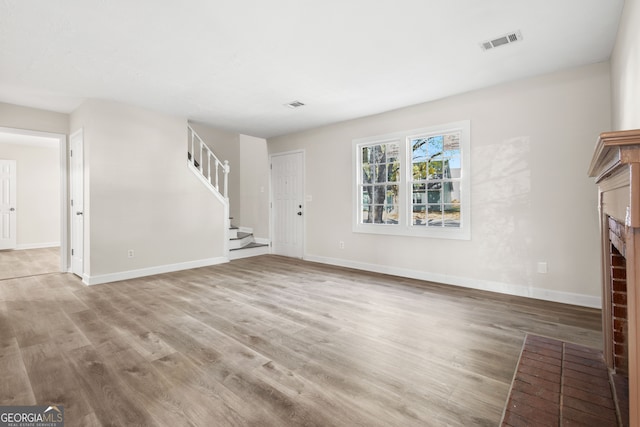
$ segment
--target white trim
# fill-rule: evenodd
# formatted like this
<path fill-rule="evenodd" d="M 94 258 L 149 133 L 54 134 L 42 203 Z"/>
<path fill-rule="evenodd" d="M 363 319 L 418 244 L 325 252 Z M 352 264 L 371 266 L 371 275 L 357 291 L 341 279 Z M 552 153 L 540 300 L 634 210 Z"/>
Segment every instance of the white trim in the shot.
<path fill-rule="evenodd" d="M 61 187 L 60 196 L 61 222 L 60 257 L 60 270 L 63 272 L 67 271 L 70 267 L 70 254 L 68 238 L 69 236 L 69 213 L 68 174 L 68 139 L 66 135 L 62 135 L 60 139 L 60 183 Z"/>
<path fill-rule="evenodd" d="M 93 276 L 83 275 L 83 282 L 87 285 L 94 285 L 144 277 L 159 274 L 210 266 L 225 263 L 229 261 L 227 257 L 216 257 L 207 259 L 164 265 L 120 272 Z"/>
<path fill-rule="evenodd" d="M 82 254 L 81 252 L 82 264 L 81 273 L 83 278 L 86 273 L 89 264 L 88 249 L 91 245 L 86 243 L 90 240 L 90 234 L 86 232 L 86 225 L 90 216 L 87 209 L 88 205 L 85 200 L 87 187 L 85 186 L 88 177 L 85 172 L 84 137 L 84 128 L 81 127 L 70 134 L 69 141 L 69 148 L 67 153 L 65 153 L 65 158 L 69 163 L 68 167 L 69 169 L 69 192 L 68 199 L 64 206 L 71 211 L 71 204 L 75 188 L 81 190 L 82 196 L 82 201 L 83 217 L 81 230 L 76 230 L 72 224 L 76 217 L 69 217 L 67 223 L 69 228 L 68 235 L 70 240 L 68 249 L 66 253 L 68 258 L 68 269 L 75 274 L 79 273 L 74 271 L 72 251 L 79 248 L 73 248 L 73 237 L 72 233 L 80 231 L 82 235 Z M 72 149 L 70 145 L 73 140 L 80 142 L 74 147 L 76 150 L 76 159 L 80 158 L 82 166 L 80 183 L 71 176 L 71 169 L 72 164 L 71 159 Z M 78 158 L 78 150 L 81 154 Z"/>
<path fill-rule="evenodd" d="M 40 249 L 43 248 L 60 247 L 60 242 L 50 242 L 48 243 L 41 243 L 21 244 L 17 245 L 16 250 Z"/>
<path fill-rule="evenodd" d="M 234 260 L 251 257 L 262 255 L 270 254 L 271 252 L 270 247 L 259 247 L 245 248 L 237 250 L 230 251 L 229 259 Z"/>
<path fill-rule="evenodd" d="M 549 301 L 600 309 L 602 305 L 601 296 L 592 296 L 531 287 L 478 279 L 440 274 L 368 263 L 320 256 L 308 255 L 304 259 L 308 261 L 391 275 L 468 288 Z"/>
<path fill-rule="evenodd" d="M 271 240 L 268 238 L 259 238 L 254 236 L 254 239 L 256 243 L 260 244 L 264 244 L 269 245 L 271 244 Z"/>

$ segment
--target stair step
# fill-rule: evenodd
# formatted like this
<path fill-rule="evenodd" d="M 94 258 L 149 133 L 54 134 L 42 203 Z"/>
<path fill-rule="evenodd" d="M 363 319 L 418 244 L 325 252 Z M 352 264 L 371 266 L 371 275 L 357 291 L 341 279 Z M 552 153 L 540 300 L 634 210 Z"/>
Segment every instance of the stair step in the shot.
<path fill-rule="evenodd" d="M 270 248 L 268 244 L 252 243 L 242 248 L 230 250 L 229 255 L 229 259 L 232 260 L 250 257 L 268 254 L 270 253 Z"/>
<path fill-rule="evenodd" d="M 249 233 L 241 232 L 237 232 L 237 237 L 230 236 L 229 241 L 229 249 L 231 250 L 241 248 L 246 246 L 254 242 L 253 234 Z"/>
<path fill-rule="evenodd" d="M 230 251 L 237 251 L 247 249 L 262 247 L 266 247 L 270 246 L 268 244 L 264 244 L 253 242 L 242 247 L 233 249 L 230 249 Z"/>
<path fill-rule="evenodd" d="M 229 259 L 234 259 L 250 257 L 270 253 L 270 245 L 256 242 L 251 228 L 243 227 L 230 226 L 228 234 L 229 238 L 229 242 L 228 246 L 229 252 Z"/>
<path fill-rule="evenodd" d="M 242 232 L 238 231 L 237 233 L 237 237 L 233 238 L 230 238 L 230 240 L 234 240 L 247 238 L 248 237 L 253 236 L 253 234 L 251 233 Z"/>

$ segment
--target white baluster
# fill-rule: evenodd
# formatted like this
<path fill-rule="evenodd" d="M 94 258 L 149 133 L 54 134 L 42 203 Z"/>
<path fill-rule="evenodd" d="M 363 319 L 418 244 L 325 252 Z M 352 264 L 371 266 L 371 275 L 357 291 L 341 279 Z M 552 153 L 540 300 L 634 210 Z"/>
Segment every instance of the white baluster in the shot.
<path fill-rule="evenodd" d="M 217 159 L 216 158 L 215 165 L 215 187 L 219 192 L 219 163 Z"/>
<path fill-rule="evenodd" d="M 188 130 L 188 135 L 190 139 L 188 146 L 190 143 L 191 162 L 194 167 L 198 161 L 197 168 L 203 178 L 207 179 L 209 184 L 220 194 L 220 173 L 224 173 L 223 180 L 224 192 L 223 197 L 228 199 L 228 177 L 230 170 L 229 161 L 221 162 L 193 129 L 189 125 Z M 199 145 L 199 157 L 196 156 L 195 148 L 196 140 Z M 214 169 L 215 180 L 212 180 L 212 169 Z M 211 167 L 211 161 L 215 162 L 214 168 Z M 204 164 L 205 160 L 207 161 L 206 169 Z"/>
<path fill-rule="evenodd" d="M 230 171 L 230 168 L 228 160 L 225 160 L 224 163 L 224 194 L 223 194 L 225 198 L 228 198 L 228 175 Z"/>
<path fill-rule="evenodd" d="M 191 133 L 191 147 L 190 154 L 191 152 L 191 157 L 190 161 L 191 161 L 193 165 L 195 161 L 195 141 L 194 143 L 195 136 L 192 130 Z"/>

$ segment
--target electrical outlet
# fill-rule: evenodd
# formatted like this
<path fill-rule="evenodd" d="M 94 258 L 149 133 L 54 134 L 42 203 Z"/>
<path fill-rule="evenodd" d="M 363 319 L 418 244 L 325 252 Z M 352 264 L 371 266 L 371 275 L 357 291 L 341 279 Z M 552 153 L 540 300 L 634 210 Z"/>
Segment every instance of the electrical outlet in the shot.
<path fill-rule="evenodd" d="M 537 267 L 537 272 L 542 274 L 546 274 L 548 271 L 548 267 L 547 262 L 538 262 Z"/>
<path fill-rule="evenodd" d="M 129 249 L 127 255 L 128 253 L 128 258 L 133 258 L 134 256 L 134 251 L 133 249 Z"/>
<path fill-rule="evenodd" d="M 344 249 L 345 248 L 345 244 L 344 241 L 339 241 L 339 247 L 340 249 Z"/>

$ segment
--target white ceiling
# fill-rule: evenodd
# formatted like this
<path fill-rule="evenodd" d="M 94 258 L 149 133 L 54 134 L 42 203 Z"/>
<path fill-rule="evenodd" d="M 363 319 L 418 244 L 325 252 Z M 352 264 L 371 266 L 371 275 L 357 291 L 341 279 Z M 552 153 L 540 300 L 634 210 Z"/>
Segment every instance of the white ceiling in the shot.
<path fill-rule="evenodd" d="M 220 128 L 260 137 L 269 137 L 399 108 L 525 77 L 609 59 L 624 0 L 216 0 L 54 0 L 42 1 L 0 0 L 0 101 L 69 113 L 88 97 L 115 100 L 182 116 Z M 480 42 L 520 29 L 525 40 L 483 53 Z M 297 99 L 307 105 L 294 110 L 283 105 Z"/>

